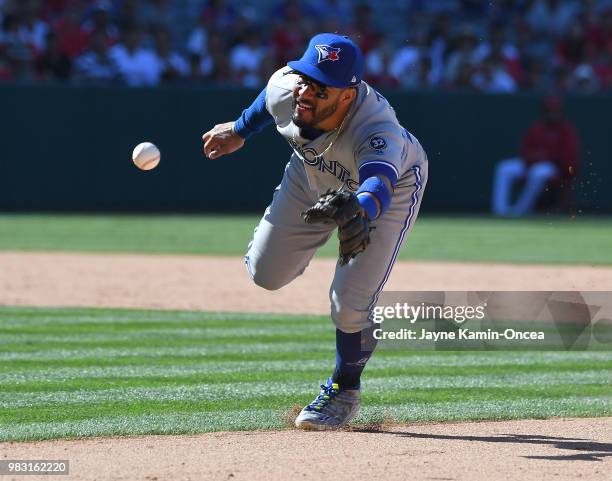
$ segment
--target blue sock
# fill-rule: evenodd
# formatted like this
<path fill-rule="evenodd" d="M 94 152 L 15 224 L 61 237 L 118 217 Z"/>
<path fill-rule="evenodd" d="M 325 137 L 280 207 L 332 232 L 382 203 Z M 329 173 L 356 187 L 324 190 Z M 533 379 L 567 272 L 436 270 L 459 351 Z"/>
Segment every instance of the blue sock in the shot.
<path fill-rule="evenodd" d="M 361 374 L 367 362 L 371 356 L 376 346 L 376 339 L 372 336 L 373 327 L 369 327 L 359 332 L 353 333 L 346 333 L 336 328 L 336 367 L 332 377 L 332 381 L 339 384 L 342 389 L 359 389 Z"/>

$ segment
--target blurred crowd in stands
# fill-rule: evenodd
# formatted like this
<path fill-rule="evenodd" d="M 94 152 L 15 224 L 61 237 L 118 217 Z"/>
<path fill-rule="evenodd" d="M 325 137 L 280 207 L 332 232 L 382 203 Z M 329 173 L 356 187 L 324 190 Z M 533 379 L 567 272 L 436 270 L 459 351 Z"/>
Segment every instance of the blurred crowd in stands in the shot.
<path fill-rule="evenodd" d="M 289 60 L 299 58 L 310 36 L 321 31 L 346 33 L 360 44 L 367 62 L 366 80 L 381 88 L 509 93 L 519 91 L 594 93 L 612 89 L 612 0 L 383 0 L 364 2 L 341 0 L 0 0 L 0 83 L 126 84 L 132 86 L 151 86 L 163 84 L 190 84 L 226 87 L 261 87 L 272 72 Z"/>

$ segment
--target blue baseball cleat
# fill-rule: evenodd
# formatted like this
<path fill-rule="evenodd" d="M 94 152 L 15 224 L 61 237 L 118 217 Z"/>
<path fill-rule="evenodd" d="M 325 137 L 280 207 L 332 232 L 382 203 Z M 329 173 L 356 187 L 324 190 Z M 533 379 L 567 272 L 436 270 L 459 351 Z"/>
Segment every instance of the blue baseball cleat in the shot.
<path fill-rule="evenodd" d="M 295 421 L 296 427 L 308 430 L 332 430 L 345 426 L 358 414 L 360 407 L 360 389 L 341 389 L 339 385 L 332 382 L 330 377 L 324 385 L 321 385 L 321 391 L 315 400 L 301 410 Z"/>

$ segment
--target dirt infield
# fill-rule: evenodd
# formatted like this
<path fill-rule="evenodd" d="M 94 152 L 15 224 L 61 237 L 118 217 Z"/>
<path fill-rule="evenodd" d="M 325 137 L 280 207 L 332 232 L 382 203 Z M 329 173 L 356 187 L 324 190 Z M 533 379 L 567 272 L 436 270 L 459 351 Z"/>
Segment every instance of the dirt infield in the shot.
<path fill-rule="evenodd" d="M 277 292 L 266 291 L 252 285 L 241 258 L 231 257 L 174 256 L 1 252 L 0 257 L 0 305 L 132 307 L 240 312 L 314 313 L 326 315 L 329 311 L 328 290 L 334 271 L 334 261 L 330 259 L 315 259 L 302 276 Z M 612 290 L 612 267 L 544 266 L 500 264 L 406 262 L 397 262 L 386 286 L 387 290 L 536 290 Z"/>
<path fill-rule="evenodd" d="M 339 481 L 448 480 L 609 480 L 612 464 L 612 418 L 580 419 L 568 419 L 417 425 L 395 427 L 382 432 L 341 432 L 327 433 L 288 431 L 221 433 L 193 436 L 157 436 L 26 443 L 0 443 L 0 451 L 5 459 L 69 459 L 71 475 L 47 477 L 43 479 L 102 480 L 246 480 L 250 481 L 331 479 Z"/>
<path fill-rule="evenodd" d="M 46 477 L 42 479 L 105 480 L 258 480 L 312 479 L 357 480 L 463 480 L 608 479 L 612 468 L 612 418 L 587 418 L 398 426 L 371 432 L 310 433 L 293 430 L 239 433 L 218 433 L 195 436 L 154 436 L 131 438 L 110 438 L 28 443 L 0 443 L 0 459 L 70 459 L 70 476 Z M 328 313 L 327 289 L 335 267 L 332 260 L 314 260 L 304 275 L 278 293 L 267 292 L 252 285 L 240 259 L 212 257 L 0 252 L 0 305 L 130 307 L 224 311 Z M 546 266 L 404 262 L 397 265 L 387 286 L 388 290 L 482 290 L 612 290 L 612 268 L 580 266 Z"/>

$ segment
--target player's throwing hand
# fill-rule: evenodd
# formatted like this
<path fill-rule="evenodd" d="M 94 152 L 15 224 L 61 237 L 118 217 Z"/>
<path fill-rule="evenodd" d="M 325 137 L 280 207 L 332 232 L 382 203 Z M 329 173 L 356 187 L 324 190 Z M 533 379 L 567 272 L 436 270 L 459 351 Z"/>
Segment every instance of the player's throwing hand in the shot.
<path fill-rule="evenodd" d="M 234 122 L 229 122 L 215 125 L 212 129 L 204 134 L 202 138 L 204 142 L 204 154 L 210 159 L 215 159 L 227 154 L 234 152 L 241 148 L 246 141 L 236 133 L 233 129 Z"/>

